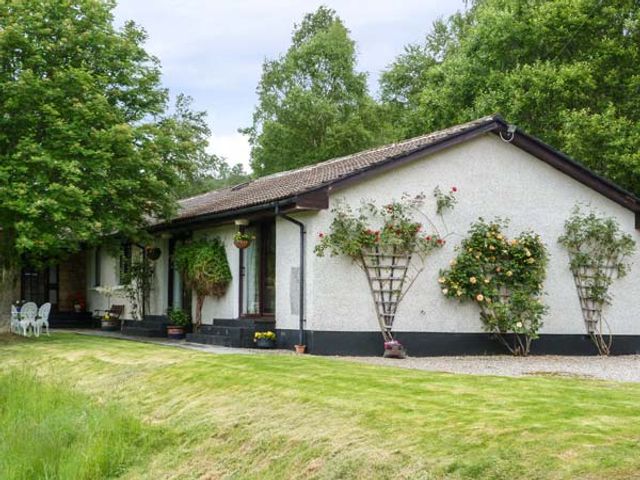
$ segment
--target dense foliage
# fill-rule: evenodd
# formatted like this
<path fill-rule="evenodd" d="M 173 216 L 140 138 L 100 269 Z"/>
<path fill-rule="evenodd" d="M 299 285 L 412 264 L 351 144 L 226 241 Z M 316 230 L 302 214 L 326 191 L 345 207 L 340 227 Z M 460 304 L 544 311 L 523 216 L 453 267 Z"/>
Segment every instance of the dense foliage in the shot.
<path fill-rule="evenodd" d="M 37 261 L 65 255 L 117 231 L 126 237 L 136 237 L 150 217 L 166 217 L 175 209 L 175 192 L 186 181 L 211 166 L 212 157 L 205 152 L 209 132 L 203 114 L 191 111 L 188 97 L 179 96 L 174 110 L 169 109 L 167 91 L 162 87 L 159 61 L 144 50 L 146 32 L 130 21 L 118 29 L 113 24 L 114 1 L 76 0 L 62 1 L 23 0 L 0 2 L 0 226 L 2 230 L 1 258 L 4 262 Z"/>
<path fill-rule="evenodd" d="M 191 321 L 189 313 L 181 309 L 170 308 L 167 311 L 168 320 L 170 325 L 175 326 L 180 326 L 185 327 L 190 325 Z"/>
<path fill-rule="evenodd" d="M 414 197 L 404 195 L 401 200 L 395 200 L 381 207 L 372 202 L 363 204 L 355 213 L 348 205 L 340 203 L 331 210 L 333 217 L 329 233 L 320 232 L 319 241 L 315 248 L 315 254 L 322 256 L 328 251 L 331 256 L 344 255 L 356 260 L 361 258 L 363 252 L 376 247 L 382 250 L 392 250 L 398 253 L 416 253 L 425 255 L 436 248 L 442 247 L 446 241 L 435 228 L 434 222 L 428 222 L 434 231 L 430 233 L 425 232 L 423 224 L 415 219 L 426 197 L 421 194 Z"/>
<path fill-rule="evenodd" d="M 488 223 L 481 218 L 471 226 L 468 235 L 456 249 L 457 255 L 448 268 L 442 271 L 438 280 L 444 296 L 462 301 L 471 300 L 479 306 L 481 311 L 481 319 L 487 331 L 495 334 L 512 353 L 522 355 L 529 354 L 531 340 L 537 338 L 537 334 L 542 325 L 542 318 L 547 309 L 541 301 L 548 257 L 545 246 L 538 235 L 526 231 L 510 241 L 504 233 L 508 223 L 498 219 Z M 512 342 L 504 334 L 511 334 Z"/>
<path fill-rule="evenodd" d="M 597 0 L 471 0 L 466 11 L 436 22 L 423 43 L 408 46 L 383 75 L 381 81 L 381 96 L 390 117 L 399 128 L 399 137 L 410 137 L 497 112 L 502 113 L 506 119 L 572 156 L 591 168 L 640 195 L 640 72 L 640 3 L 634 0 L 615 0 L 604 2 Z"/>
<path fill-rule="evenodd" d="M 177 246 L 174 253 L 174 260 L 177 268 L 183 276 L 187 286 L 195 291 L 197 297 L 195 326 L 199 327 L 201 323 L 201 311 L 206 296 L 214 296 L 218 297 L 224 295 L 231 280 L 232 276 L 227 257 L 225 247 L 218 237 L 210 239 L 204 238 L 185 243 Z"/>
<path fill-rule="evenodd" d="M 367 92 L 366 75 L 355 71 L 356 59 L 355 45 L 343 23 L 333 10 L 321 6 L 316 12 L 306 15 L 301 24 L 295 26 L 291 45 L 286 54 L 275 60 L 269 60 L 264 63 L 262 76 L 257 91 L 259 99 L 253 117 L 253 126 L 242 131 L 248 135 L 252 146 L 251 165 L 255 173 L 259 176 L 312 164 L 327 159 L 359 151 L 381 142 L 383 128 L 376 104 Z"/>

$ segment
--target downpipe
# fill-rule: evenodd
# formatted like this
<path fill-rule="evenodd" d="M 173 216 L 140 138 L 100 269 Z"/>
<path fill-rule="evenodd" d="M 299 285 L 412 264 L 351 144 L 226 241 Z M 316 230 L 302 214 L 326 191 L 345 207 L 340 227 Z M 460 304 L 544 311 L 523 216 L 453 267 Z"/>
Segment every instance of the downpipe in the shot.
<path fill-rule="evenodd" d="M 280 217 L 296 225 L 299 229 L 300 271 L 299 308 L 299 345 L 305 345 L 305 301 L 305 259 L 306 237 L 306 231 L 305 224 L 298 220 L 287 215 L 287 214 L 279 212 L 279 205 L 275 205 L 275 214 Z"/>

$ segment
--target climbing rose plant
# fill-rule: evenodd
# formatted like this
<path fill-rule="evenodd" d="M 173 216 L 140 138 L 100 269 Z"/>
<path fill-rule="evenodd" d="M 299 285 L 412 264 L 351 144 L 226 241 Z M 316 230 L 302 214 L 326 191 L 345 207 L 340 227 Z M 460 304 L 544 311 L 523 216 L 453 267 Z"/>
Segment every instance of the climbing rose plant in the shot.
<path fill-rule="evenodd" d="M 600 354 L 605 355 L 610 354 L 612 335 L 607 342 L 602 335 L 604 319 L 603 308 L 605 304 L 610 304 L 612 299 L 610 290 L 615 278 L 621 278 L 626 275 L 630 267 L 628 260 L 635 250 L 636 245 L 632 237 L 622 231 L 614 218 L 598 216 L 595 212 L 583 213 L 579 207 L 575 207 L 572 214 L 564 226 L 564 233 L 557 241 L 566 248 L 569 254 L 569 266 L 574 278 L 583 311 L 583 316 L 589 333 Z"/>
<path fill-rule="evenodd" d="M 345 255 L 353 259 L 359 259 L 363 251 L 377 247 L 381 249 L 394 250 L 399 253 L 417 253 L 421 256 L 425 256 L 433 250 L 442 247 L 447 241 L 440 234 L 432 221 L 425 217 L 432 232 L 426 232 L 423 223 L 415 219 L 425 201 L 425 194 L 420 194 L 412 198 L 405 194 L 399 201 L 395 200 L 379 208 L 374 202 L 365 203 L 355 212 L 347 205 L 340 203 L 331 211 L 334 216 L 328 233 L 319 233 L 319 242 L 315 249 L 317 256 L 323 256 L 327 251 L 332 256 Z M 456 190 L 454 186 L 451 191 L 452 199 Z"/>
<path fill-rule="evenodd" d="M 468 235 L 456 249 L 457 255 L 450 263 L 450 268 L 441 271 L 438 281 L 443 295 L 449 298 L 475 302 L 480 308 L 480 317 L 486 330 L 494 334 L 513 355 L 527 355 L 530 350 L 531 341 L 538 337 L 538 332 L 542 325 L 542 319 L 548 308 L 541 301 L 548 257 L 545 246 L 538 235 L 531 232 L 523 232 L 516 238 L 509 240 L 504 232 L 508 225 L 508 221 L 497 219 L 489 223 L 481 218 L 471 225 Z"/>
<path fill-rule="evenodd" d="M 398 306 L 424 268 L 424 260 L 430 252 L 445 245 L 446 240 L 438 231 L 433 221 L 421 212 L 421 208 L 425 200 L 424 194 L 411 197 L 405 194 L 400 201 L 394 201 L 380 207 L 373 203 L 365 203 L 355 213 L 348 205 L 338 204 L 332 211 L 334 216 L 328 234 L 320 233 L 320 240 L 314 251 L 317 255 L 322 257 L 328 251 L 331 256 L 342 255 L 350 257 L 366 273 L 376 310 L 377 317 L 385 344 L 385 355 L 405 357 L 403 346 L 393 338 L 392 329 Z M 455 202 L 455 194 L 457 190 L 454 186 L 448 195 L 452 198 L 446 208 L 451 208 Z M 417 215 L 422 215 L 428 224 L 431 232 L 426 232 L 424 224 L 416 219 Z M 442 193 L 437 189 L 433 192 L 437 202 Z M 413 260 L 415 255 L 423 262 L 417 266 Z M 437 211 L 441 218 L 442 208 L 437 204 Z"/>

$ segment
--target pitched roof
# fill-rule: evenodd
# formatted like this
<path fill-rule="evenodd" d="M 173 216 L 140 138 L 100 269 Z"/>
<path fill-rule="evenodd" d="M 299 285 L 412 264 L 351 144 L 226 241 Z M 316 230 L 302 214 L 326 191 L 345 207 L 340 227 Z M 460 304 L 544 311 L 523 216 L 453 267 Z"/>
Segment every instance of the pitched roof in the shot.
<path fill-rule="evenodd" d="M 375 148 L 294 170 L 287 171 L 259 178 L 242 184 L 213 191 L 181 200 L 177 215 L 163 226 L 188 223 L 207 218 L 217 218 L 252 208 L 257 209 L 271 205 L 358 178 L 364 174 L 393 167 L 403 162 L 491 131 L 511 136 L 512 143 L 624 206 L 636 212 L 640 212 L 640 201 L 635 196 L 600 176 L 536 138 L 518 130 L 514 134 L 507 123 L 498 115 L 492 115 L 442 130 L 388 145 Z"/>
<path fill-rule="evenodd" d="M 444 139 L 452 137 L 491 123 L 496 119 L 490 116 L 396 143 L 375 148 L 294 170 L 287 171 L 259 178 L 246 183 L 205 193 L 200 195 L 184 199 L 179 202 L 179 211 L 175 219 L 191 218 L 206 214 L 218 213 L 276 201 L 305 193 L 390 160 L 422 149 Z"/>

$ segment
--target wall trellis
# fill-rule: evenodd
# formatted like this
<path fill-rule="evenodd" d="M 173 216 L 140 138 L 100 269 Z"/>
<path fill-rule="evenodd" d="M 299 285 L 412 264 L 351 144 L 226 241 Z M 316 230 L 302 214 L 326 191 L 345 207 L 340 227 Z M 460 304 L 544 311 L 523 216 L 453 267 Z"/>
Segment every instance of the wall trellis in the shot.
<path fill-rule="evenodd" d="M 378 320 L 384 340 L 388 342 L 393 340 L 392 330 L 398 306 L 407 290 L 403 288 L 409 275 L 409 267 L 413 253 L 399 251 L 395 248 L 384 249 L 377 246 L 371 249 L 366 249 L 361 252 L 361 260 L 362 266 L 367 276 Z M 414 283 L 410 280 L 409 287 Z"/>
<path fill-rule="evenodd" d="M 611 330 L 603 314 L 604 306 L 612 301 L 609 292 L 615 278 L 625 277 L 629 267 L 625 260 L 635 252 L 635 242 L 630 235 L 623 232 L 614 218 L 600 216 L 593 212 L 583 214 L 579 207 L 575 207 L 572 216 L 565 222 L 564 233 L 559 239 L 559 243 L 567 248 L 570 260 L 569 264 L 574 280 L 579 299 L 586 330 L 601 355 L 610 355 L 613 337 Z"/>

